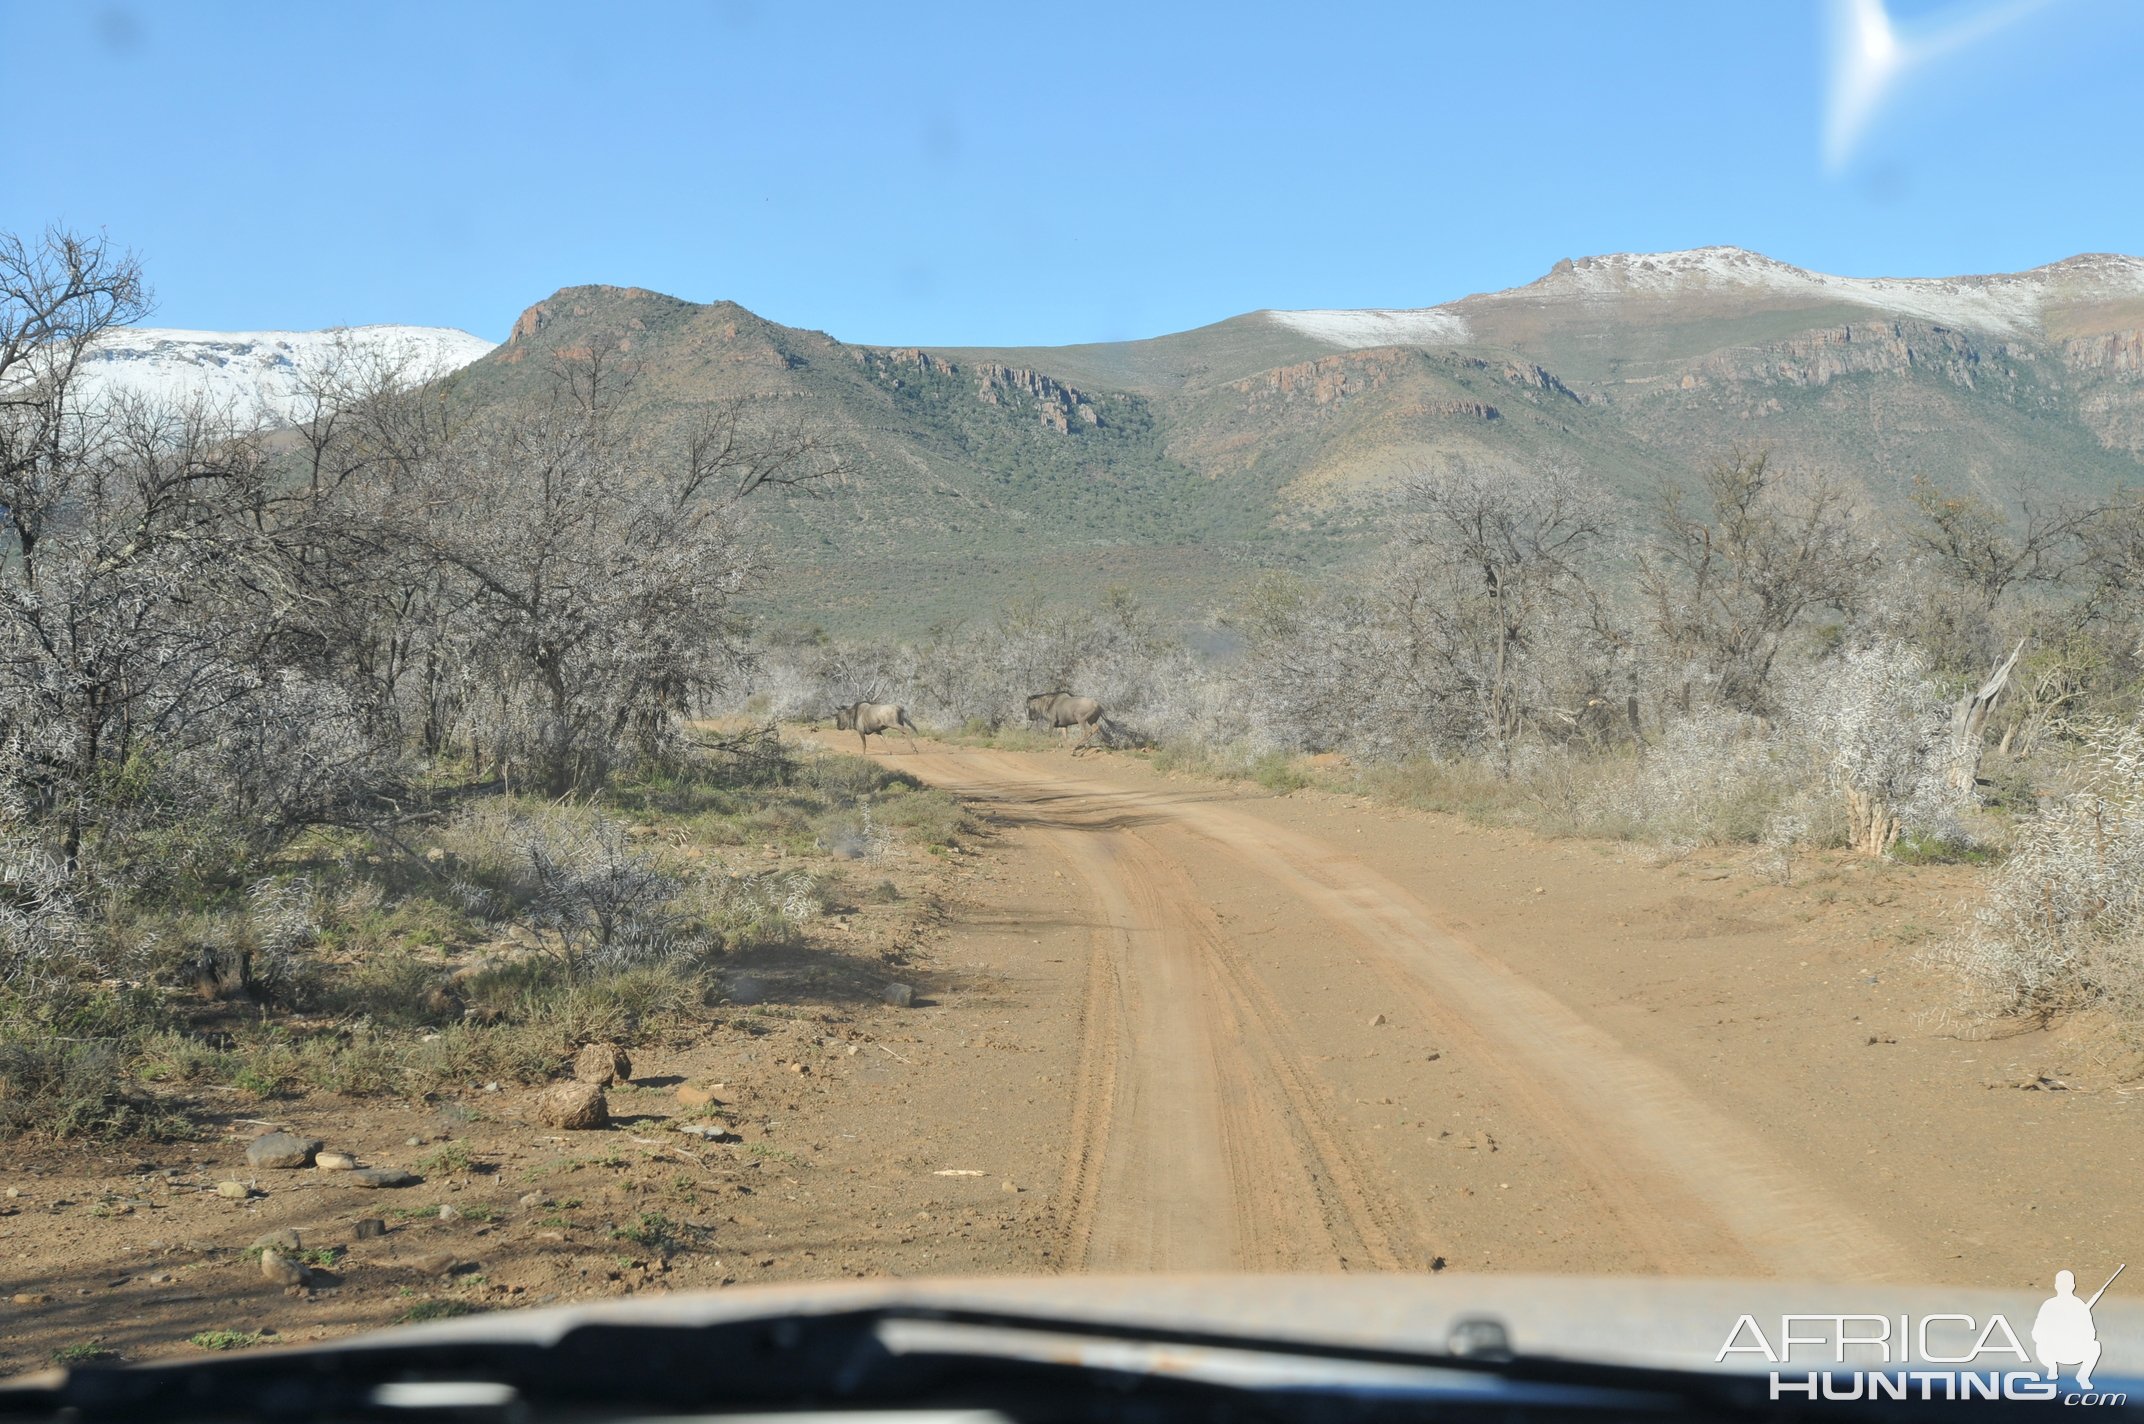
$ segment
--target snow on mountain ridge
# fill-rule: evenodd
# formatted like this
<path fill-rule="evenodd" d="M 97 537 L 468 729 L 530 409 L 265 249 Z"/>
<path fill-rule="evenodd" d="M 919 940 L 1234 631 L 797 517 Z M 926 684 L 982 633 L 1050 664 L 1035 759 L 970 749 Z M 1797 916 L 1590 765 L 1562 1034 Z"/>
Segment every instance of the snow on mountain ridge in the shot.
<path fill-rule="evenodd" d="M 1606 299 L 1632 294 L 1671 296 L 1688 293 L 1744 291 L 1766 296 L 1863 306 L 1892 314 L 2001 335 L 2033 335 L 2042 332 L 2047 309 L 2058 303 L 2144 297 L 2144 259 L 2108 253 L 2083 254 L 2019 273 L 1925 278 L 1854 278 L 1814 272 L 1735 247 L 1710 247 L 1667 253 L 1609 255 L 1560 264 L 1544 278 L 1504 296 L 1528 295 L 1552 299 Z"/>
<path fill-rule="evenodd" d="M 82 370 L 87 395 L 134 393 L 161 400 L 185 400 L 199 396 L 246 411 L 259 409 L 275 420 L 289 420 L 299 411 L 301 381 L 342 361 L 354 360 L 362 370 L 382 362 L 398 369 L 406 383 L 415 385 L 463 367 L 495 348 L 493 343 L 458 329 L 384 324 L 316 331 L 215 332 L 156 328 L 121 328 L 106 334 L 91 350 Z"/>
<path fill-rule="evenodd" d="M 1608 254 L 1559 263 L 1548 274 L 1525 286 L 1418 309 L 1267 311 L 1267 319 L 1345 350 L 1384 345 L 1451 345 L 1470 339 L 1467 308 L 1511 301 L 1609 303 L 1619 299 L 1742 294 L 1819 305 L 1841 304 L 1998 335 L 2039 335 L 2047 310 L 2056 303 L 2144 297 L 2144 259 L 2108 253 L 2083 254 L 2021 273 L 1937 278 L 1853 278 L 1812 272 L 1739 247 L 1717 246 L 1667 252 Z"/>
<path fill-rule="evenodd" d="M 1443 345 L 1463 343 L 1471 335 L 1463 317 L 1445 307 L 1396 310 L 1388 309 L 1267 311 L 1264 316 L 1299 333 L 1347 349 L 1392 345 Z"/>

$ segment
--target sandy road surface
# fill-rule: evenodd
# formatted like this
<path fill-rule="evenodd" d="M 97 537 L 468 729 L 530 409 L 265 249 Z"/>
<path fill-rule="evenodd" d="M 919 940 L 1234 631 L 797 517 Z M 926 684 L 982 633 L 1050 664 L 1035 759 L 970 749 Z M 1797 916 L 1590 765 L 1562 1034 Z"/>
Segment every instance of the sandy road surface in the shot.
<path fill-rule="evenodd" d="M 1747 1120 L 1711 1071 L 1695 1076 L 1643 1036 L 1623 1037 L 1452 927 L 1453 915 L 1369 862 L 1359 824 L 1310 829 L 1281 823 L 1272 800 L 1135 772 L 1106 758 L 937 748 L 888 758 L 922 779 L 958 792 L 1001 827 L 1036 838 L 1073 875 L 1093 919 L 1066 1162 L 1057 1208 L 1066 1266 L 1091 1269 L 1314 1268 L 1384 1269 L 1487 1264 L 1453 1248 L 1493 1211 L 1501 1260 L 1566 1269 L 1900 1281 L 1940 1279 L 1953 1256 L 1895 1230 L 1913 1204 L 1866 1210 L 1870 1172 L 1802 1134 Z M 1766 1053 L 1751 1054 L 1750 1074 L 1766 1074 Z"/>
<path fill-rule="evenodd" d="M 805 941 L 722 961 L 723 998 L 696 1033 L 647 1036 L 607 1133 L 555 1134 L 531 1118 L 535 1089 L 470 1090 L 442 1102 L 313 1093 L 259 1101 L 199 1095 L 196 1134 L 174 1141 L 21 1145 L 0 1168 L 0 1375 L 92 1341 L 135 1359 L 191 1355 L 196 1330 L 267 1328 L 281 1341 L 338 1338 L 437 1301 L 491 1309 L 685 1288 L 882 1275 L 1227 1269 L 1774 1275 L 2039 1289 L 2062 1267 L 2094 1281 L 2144 1256 L 2144 1093 L 2105 1068 L 2089 1032 L 1953 1033 L 1932 1013 L 1951 989 L 1918 955 L 1976 893 L 1979 871 L 1811 857 L 1784 882 L 1723 851 L 1666 860 L 1635 846 L 1542 838 L 1315 790 L 1286 796 L 1162 774 L 1138 758 L 954 749 L 923 743 L 880 753 L 888 764 L 961 792 L 989 830 L 957 847 L 901 848 L 851 871 L 847 902 Z M 242 1203 L 211 1189 L 245 1169 L 244 1141 L 275 1125 L 421 1176 L 390 1200 L 320 1172 L 267 1173 Z M 335 1256 L 316 1287 L 287 1293 L 242 1254 L 264 1231 L 287 1228 Z M 732 1140 L 716 1145 L 677 1134 L 703 1116 L 672 1093 L 678 1083 L 717 1083 Z M 653 1211 L 688 1230 L 677 1249 L 627 1253 L 618 1229 Z M 892 977 L 915 986 L 912 1007 L 882 1002 Z"/>

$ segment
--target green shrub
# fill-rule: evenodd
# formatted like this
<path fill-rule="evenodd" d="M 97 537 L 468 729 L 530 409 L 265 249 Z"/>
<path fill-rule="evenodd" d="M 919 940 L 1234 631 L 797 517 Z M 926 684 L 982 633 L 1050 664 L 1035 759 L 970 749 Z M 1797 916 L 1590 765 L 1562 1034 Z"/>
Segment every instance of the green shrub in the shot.
<path fill-rule="evenodd" d="M 0 1139 L 34 1135 L 54 1139 L 171 1135 L 179 1125 L 150 1101 L 130 1090 L 128 1073 L 135 1047 L 126 1039 L 68 1037 L 46 1024 L 30 1022 L 0 1027 Z"/>
<path fill-rule="evenodd" d="M 189 1338 L 189 1343 L 203 1350 L 216 1351 L 226 1351 L 250 1348 L 259 1345 L 269 1338 L 264 1332 L 217 1329 L 197 1333 Z"/>
<path fill-rule="evenodd" d="M 51 1357 L 54 1363 L 64 1367 L 71 1367 L 115 1363 L 121 1359 L 119 1352 L 96 1339 L 59 1348 L 53 1351 Z"/>

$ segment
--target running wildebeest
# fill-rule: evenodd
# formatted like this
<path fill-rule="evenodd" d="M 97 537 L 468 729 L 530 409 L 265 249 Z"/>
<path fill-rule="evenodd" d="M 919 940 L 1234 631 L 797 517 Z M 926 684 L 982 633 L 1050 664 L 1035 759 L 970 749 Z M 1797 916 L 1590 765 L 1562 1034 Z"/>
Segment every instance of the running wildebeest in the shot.
<path fill-rule="evenodd" d="M 1027 700 L 1029 721 L 1047 722 L 1053 732 L 1077 726 L 1082 730 L 1074 751 L 1088 745 L 1096 730 L 1108 725 L 1100 703 L 1092 698 L 1075 696 L 1068 691 L 1061 690 L 1030 696 Z"/>
<path fill-rule="evenodd" d="M 896 704 L 859 702 L 835 710 L 835 726 L 837 730 L 853 730 L 857 732 L 863 751 L 868 751 L 868 735 L 883 734 L 892 729 L 905 729 L 911 752 L 915 751 L 914 740 L 915 726 L 904 707 Z"/>

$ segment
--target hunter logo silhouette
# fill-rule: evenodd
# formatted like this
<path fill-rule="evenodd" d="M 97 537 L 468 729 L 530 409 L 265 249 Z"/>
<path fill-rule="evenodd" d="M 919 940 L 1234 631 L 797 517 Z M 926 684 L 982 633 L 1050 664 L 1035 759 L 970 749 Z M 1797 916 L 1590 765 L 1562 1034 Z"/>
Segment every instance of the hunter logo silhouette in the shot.
<path fill-rule="evenodd" d="M 2041 1306 L 2031 1332 L 2034 1352 L 2048 1380 L 2056 1379 L 2061 1364 L 2076 1365 L 2075 1379 L 2080 1389 L 2091 1390 L 2091 1370 L 2097 1365 L 2101 1352 L 2091 1311 L 2126 1266 L 2125 1262 L 2088 1301 L 2076 1297 L 2074 1274 L 2068 1270 L 2060 1270 L 2055 1277 L 2056 1293 Z"/>

